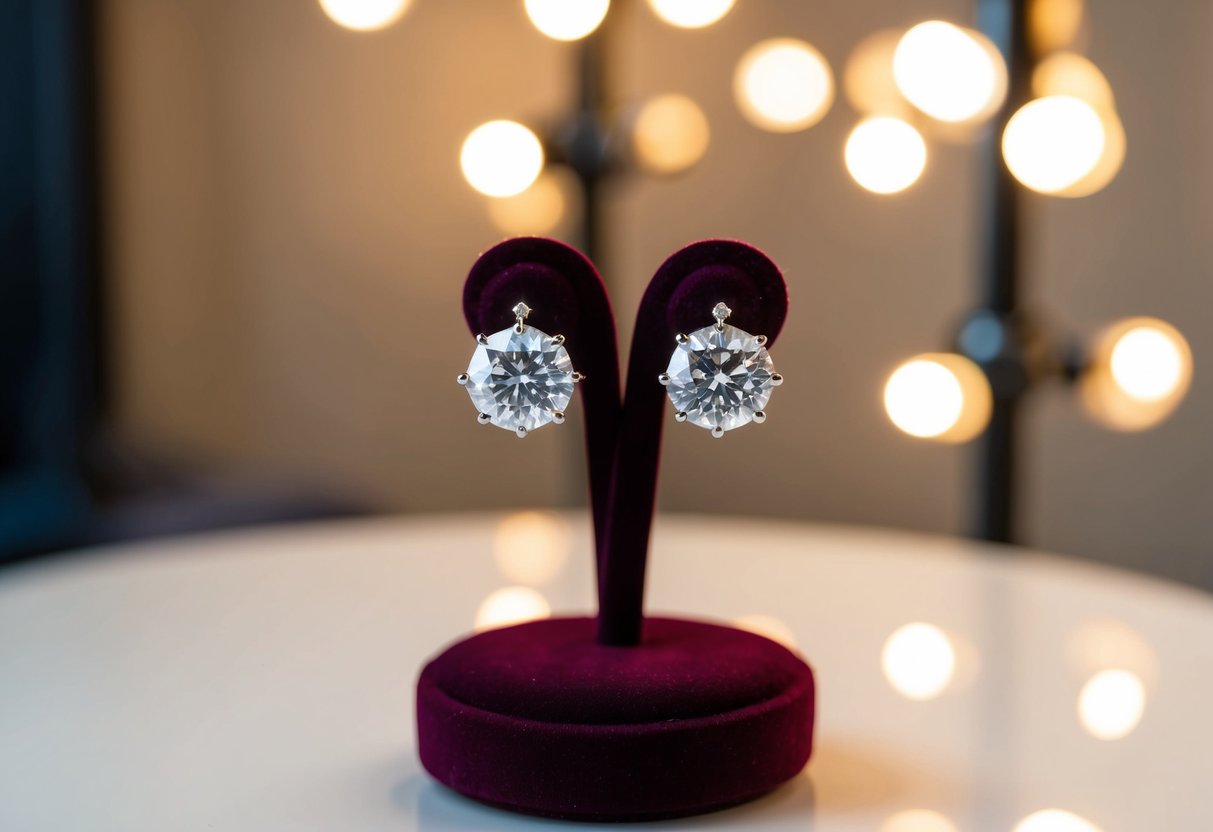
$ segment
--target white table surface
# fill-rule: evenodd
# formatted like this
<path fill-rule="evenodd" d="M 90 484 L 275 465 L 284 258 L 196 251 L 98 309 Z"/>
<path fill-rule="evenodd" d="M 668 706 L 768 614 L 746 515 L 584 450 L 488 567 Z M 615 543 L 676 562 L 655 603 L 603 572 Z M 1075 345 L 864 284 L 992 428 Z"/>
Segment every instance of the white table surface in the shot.
<path fill-rule="evenodd" d="M 574 826 L 498 813 L 461 799 L 428 780 L 414 754 L 412 686 L 424 658 L 470 629 L 485 598 L 504 585 L 531 582 L 557 612 L 588 610 L 592 596 L 588 527 L 582 515 L 543 515 L 511 519 L 496 515 L 340 523 L 220 534 L 104 550 L 0 571 L 0 830 L 7 832 L 178 832 L 186 830 L 504 830 Z M 895 832 L 1213 830 L 1213 603 L 1207 595 L 1123 573 L 1030 553 L 1006 557 L 964 542 L 906 534 L 757 521 L 663 518 L 657 525 L 650 571 L 650 609 L 719 618 L 761 615 L 776 619 L 815 668 L 819 687 L 817 748 L 807 770 L 790 785 L 749 806 L 656 827 Z M 881 658 L 891 633 L 914 622 L 931 623 L 947 636 L 894 642 L 887 671 Z M 1087 718 L 1080 715 L 1079 698 L 1090 679 Z M 918 687 L 920 699 L 900 694 L 894 683 Z M 1135 682 L 1146 696 L 1136 723 Z M 546 556 L 528 564 L 517 559 L 519 551 Z"/>

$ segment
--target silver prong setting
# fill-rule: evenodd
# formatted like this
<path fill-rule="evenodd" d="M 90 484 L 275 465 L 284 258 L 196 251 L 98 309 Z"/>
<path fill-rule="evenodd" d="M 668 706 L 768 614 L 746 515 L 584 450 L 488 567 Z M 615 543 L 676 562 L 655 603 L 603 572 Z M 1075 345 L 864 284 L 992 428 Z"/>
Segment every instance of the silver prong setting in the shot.
<path fill-rule="evenodd" d="M 566 346 L 566 335 L 546 332 L 543 327 L 526 323 L 533 310 L 520 299 L 512 308 L 513 324 L 487 334 L 472 328 L 477 344 L 465 371 L 456 376 L 456 381 L 467 391 L 476 412 L 478 423 L 508 431 L 521 439 L 539 427 L 550 423 L 566 424 L 566 410 L 574 395 L 574 383 L 584 380 L 585 374 L 573 370 Z"/>
<path fill-rule="evenodd" d="M 775 372 L 767 349 L 769 336 L 751 333 L 727 323 L 734 311 L 722 300 L 711 309 L 714 325 L 675 335 L 677 343 L 665 372 L 658 373 L 658 379 L 674 406 L 676 423 L 689 422 L 707 429 L 716 440 L 733 428 L 752 422 L 763 424 L 768 416 L 761 408 L 770 396 L 772 388 L 783 384 L 783 377 Z M 717 365 L 716 370 L 708 369 L 713 363 Z"/>
<path fill-rule="evenodd" d="M 725 320 L 732 314 L 732 310 L 723 302 L 718 302 L 712 310 L 712 314 L 715 319 L 715 326 L 718 331 L 723 331 Z"/>
<path fill-rule="evenodd" d="M 525 303 L 520 301 L 511 309 L 516 318 L 515 331 L 520 334 L 525 331 L 525 320 L 529 315 L 532 310 Z"/>

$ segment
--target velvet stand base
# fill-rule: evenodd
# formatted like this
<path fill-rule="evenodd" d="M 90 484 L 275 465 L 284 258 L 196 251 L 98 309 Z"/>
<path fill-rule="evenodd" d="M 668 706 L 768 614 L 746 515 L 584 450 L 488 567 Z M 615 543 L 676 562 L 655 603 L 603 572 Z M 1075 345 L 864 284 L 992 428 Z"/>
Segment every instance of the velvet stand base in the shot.
<path fill-rule="evenodd" d="M 742 803 L 775 789 L 802 770 L 811 753 L 815 701 L 813 676 L 807 664 L 782 646 L 752 633 L 710 623 L 666 618 L 646 618 L 643 643 L 632 648 L 598 645 L 594 618 L 562 618 L 533 622 L 479 634 L 453 645 L 423 668 L 417 690 L 418 746 L 423 767 L 438 781 L 467 797 L 511 811 L 557 818 L 606 821 L 659 819 L 702 813 Z"/>

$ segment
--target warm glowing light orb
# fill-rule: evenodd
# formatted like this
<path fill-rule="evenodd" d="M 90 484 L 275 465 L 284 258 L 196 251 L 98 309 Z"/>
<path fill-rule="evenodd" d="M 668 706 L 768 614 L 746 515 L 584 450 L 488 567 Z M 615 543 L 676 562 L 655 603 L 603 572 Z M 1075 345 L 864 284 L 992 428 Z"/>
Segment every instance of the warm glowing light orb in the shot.
<path fill-rule="evenodd" d="M 320 5 L 326 14 L 336 23 L 348 29 L 359 31 L 371 31 L 385 28 L 399 19 L 408 8 L 411 0 L 319 0 Z"/>
<path fill-rule="evenodd" d="M 1127 670 L 1119 669 L 1110 669 L 1099 672 L 1089 679 L 1080 692 L 1077 707 L 1080 722 L 1093 737 L 1105 740 L 1115 740 L 1125 737 L 1134 730 L 1141 720 L 1146 704 L 1146 693 L 1144 685 L 1137 675 Z"/>
<path fill-rule="evenodd" d="M 1157 318 L 1139 317 L 1121 320 L 1107 328 L 1096 340 L 1091 359 L 1080 380 L 1080 389 L 1084 404 L 1094 417 L 1111 427 L 1122 430 L 1139 430 L 1154 426 L 1171 414 L 1186 396 L 1192 378 L 1192 353 L 1186 339 L 1175 327 Z"/>
<path fill-rule="evenodd" d="M 866 190 L 880 194 L 893 194 L 906 189 L 917 181 L 925 168 L 927 157 L 926 145 L 920 133 L 908 123 L 900 119 L 886 116 L 864 119 L 852 130 L 845 144 L 844 158 L 847 169 L 855 181 Z"/>
<path fill-rule="evenodd" d="M 960 419 L 964 408 L 964 389 L 956 374 L 940 362 L 931 359 L 917 358 L 900 365 L 890 376 L 884 390 L 884 405 L 889 418 L 902 431 L 913 436 L 928 438 L 940 436 L 955 426 Z"/>
<path fill-rule="evenodd" d="M 1031 86 L 1033 94 L 1038 97 L 1068 95 L 1084 101 L 1096 108 L 1115 106 L 1114 96 L 1110 83 L 1098 67 L 1089 59 L 1082 55 L 1071 52 L 1056 52 L 1039 62 L 1032 73 Z"/>
<path fill-rule="evenodd" d="M 843 87 L 847 99 L 858 112 L 865 115 L 904 115 L 911 109 L 898 88 L 893 72 L 893 58 L 903 33 L 900 29 L 884 29 L 871 34 L 859 42 L 848 57 L 843 73 Z"/>
<path fill-rule="evenodd" d="M 1088 103 L 1100 117 L 1104 133 L 1104 146 L 1098 161 L 1091 171 L 1070 185 L 1056 192 L 1056 195 L 1073 198 L 1087 196 L 1104 188 L 1113 180 L 1123 164 L 1127 147 L 1124 126 L 1116 110 L 1112 88 L 1106 78 L 1096 65 L 1084 56 L 1071 52 L 1058 52 L 1042 60 L 1033 71 L 1031 87 L 1037 97 L 1070 96 Z"/>
<path fill-rule="evenodd" d="M 544 165 L 544 151 L 539 139 L 530 129 L 519 123 L 507 120 L 494 120 L 481 125 L 471 132 L 464 141 L 461 152 L 461 167 L 466 180 L 476 190 L 488 196 L 505 197 L 516 195 L 529 188 L 539 175 Z"/>
<path fill-rule="evenodd" d="M 1013 832 L 1102 832 L 1098 827 L 1086 820 L 1072 813 L 1057 809 L 1047 809 L 1030 814 L 1015 826 Z"/>
<path fill-rule="evenodd" d="M 649 171 L 664 174 L 681 172 L 695 165 L 705 155 L 710 139 L 710 130 L 708 121 L 702 110 L 692 99 L 680 94 L 667 94 L 652 98 L 645 102 L 637 114 L 633 124 L 632 145 L 637 160 Z"/>
<path fill-rule="evenodd" d="M 527 585 L 540 586 L 547 584 L 561 572 L 567 563 L 569 543 L 567 527 L 558 517 L 548 513 L 535 511 L 512 513 L 499 523 L 494 535 L 494 558 L 501 573 L 508 580 Z"/>
<path fill-rule="evenodd" d="M 786 647 L 791 650 L 796 650 L 797 646 L 794 633 L 786 623 L 775 617 L 763 614 L 750 614 L 733 619 L 733 624 L 739 628 L 761 635 Z"/>
<path fill-rule="evenodd" d="M 510 235 L 548 234 L 557 230 L 569 214 L 569 193 L 571 188 L 566 181 L 567 177 L 558 175 L 555 171 L 549 168 L 542 173 L 529 188 L 513 196 L 487 200 L 487 208 L 491 220 L 501 232 Z"/>
<path fill-rule="evenodd" d="M 667 23 L 682 28 L 701 28 L 711 25 L 725 16 L 733 7 L 735 0 L 649 0 L 649 4 L 657 16 Z"/>
<path fill-rule="evenodd" d="M 585 37 L 597 29 L 604 19 L 609 9 L 609 0 L 525 0 L 525 10 L 533 25 L 546 36 L 559 41 L 574 41 Z"/>
<path fill-rule="evenodd" d="M 791 38 L 777 38 L 760 42 L 752 47 L 742 56 L 734 75 L 734 96 L 743 114 L 755 126 L 774 132 L 791 132 L 805 129 L 817 123 L 829 109 L 834 97 L 834 81 L 829 66 L 820 52 L 806 42 Z"/>
<path fill-rule="evenodd" d="M 1174 334 L 1156 326 L 1143 325 L 1131 329 L 1120 337 L 1113 348 L 1110 359 L 1110 367 L 1113 379 L 1128 396 L 1145 402 L 1156 401 L 1170 395 L 1183 380 L 1186 364 L 1185 351 Z"/>
<path fill-rule="evenodd" d="M 989 422 L 993 398 L 988 380 L 980 367 L 965 356 L 953 353 L 927 353 L 916 356 L 897 367 L 886 382 L 883 397 L 886 414 L 895 427 L 912 436 L 950 443 L 964 443 L 979 435 Z"/>
<path fill-rule="evenodd" d="M 1029 40 L 1035 54 L 1044 55 L 1072 46 L 1082 32 L 1084 17 L 1084 0 L 1029 0 L 1027 7 Z"/>
<path fill-rule="evenodd" d="M 1099 113 L 1086 101 L 1067 95 L 1057 95 L 1035 99 L 1024 106 L 1012 116 L 1005 129 L 1002 140 L 1003 155 L 1012 174 L 1028 188 L 1046 194 L 1058 193 L 1079 182 L 1096 167 L 1105 149 L 1106 135 Z"/>
<path fill-rule="evenodd" d="M 957 832 L 957 828 L 951 820 L 938 812 L 921 809 L 908 809 L 894 813 L 880 825 L 879 832 Z"/>
<path fill-rule="evenodd" d="M 1070 198 L 1084 197 L 1102 190 L 1113 180 L 1123 165 L 1127 148 L 1127 141 L 1124 127 L 1119 116 L 1115 110 L 1109 107 L 1098 109 L 1105 135 L 1104 148 L 1099 160 L 1092 170 L 1076 182 L 1060 191 L 1055 195 Z"/>
<path fill-rule="evenodd" d="M 545 597 L 531 588 L 519 586 L 503 587 L 490 594 L 479 606 L 475 620 L 475 629 L 479 631 L 550 617 L 551 609 Z"/>
<path fill-rule="evenodd" d="M 1157 677 L 1158 659 L 1153 646 L 1140 632 L 1116 618 L 1093 618 L 1082 622 L 1073 629 L 1068 639 L 1067 650 L 1068 659 L 1074 670 L 1085 677 L 1110 668 L 1127 669 L 1148 685 Z"/>
<path fill-rule="evenodd" d="M 893 63 L 894 77 L 899 88 L 908 101 L 928 116 L 946 122 L 963 122 L 990 115 L 997 109 L 1006 93 L 1006 72 L 1004 63 L 996 47 L 982 34 L 942 21 L 935 20 L 918 24 L 905 33 L 896 47 Z"/>
<path fill-rule="evenodd" d="M 882 667 L 887 680 L 901 695 L 914 700 L 927 700 L 939 696 L 950 684 L 956 672 L 956 651 L 949 637 L 936 626 L 921 622 L 904 625 L 888 637 L 882 651 Z"/>

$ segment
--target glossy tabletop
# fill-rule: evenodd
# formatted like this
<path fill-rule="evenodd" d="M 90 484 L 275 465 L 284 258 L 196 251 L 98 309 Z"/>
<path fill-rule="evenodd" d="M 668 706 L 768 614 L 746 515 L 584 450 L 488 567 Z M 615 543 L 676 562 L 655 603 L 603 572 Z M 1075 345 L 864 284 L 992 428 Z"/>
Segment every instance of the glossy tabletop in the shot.
<path fill-rule="evenodd" d="M 424 659 L 469 629 L 516 617 L 589 610 L 593 593 L 588 525 L 582 515 L 523 514 L 327 524 L 222 534 L 82 553 L 0 571 L 0 829 L 24 832 L 211 830 L 505 830 L 575 826 L 503 814 L 463 800 L 427 779 L 414 754 L 411 686 Z M 644 828 L 920 832 L 1110 832 L 1213 829 L 1213 601 L 1203 594 L 1127 574 L 1019 550 L 997 550 L 942 538 L 763 521 L 665 517 L 656 526 L 649 585 L 650 609 L 740 622 L 795 645 L 814 667 L 819 685 L 818 745 L 807 770 L 789 785 L 748 807 Z"/>

